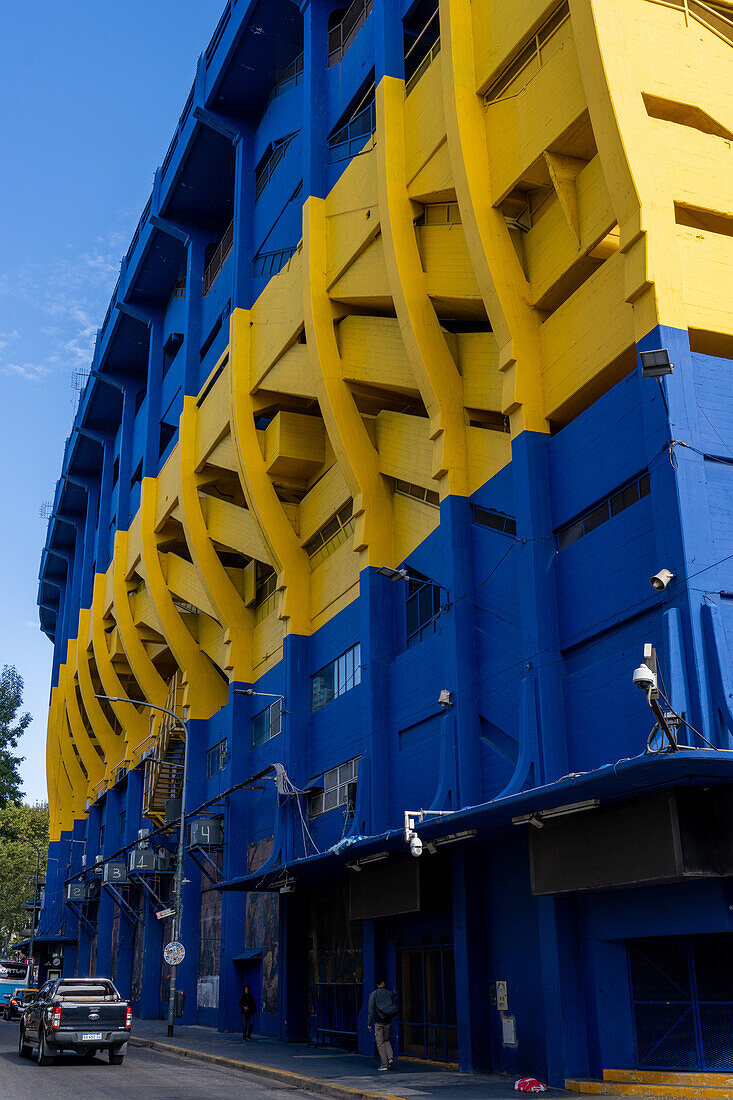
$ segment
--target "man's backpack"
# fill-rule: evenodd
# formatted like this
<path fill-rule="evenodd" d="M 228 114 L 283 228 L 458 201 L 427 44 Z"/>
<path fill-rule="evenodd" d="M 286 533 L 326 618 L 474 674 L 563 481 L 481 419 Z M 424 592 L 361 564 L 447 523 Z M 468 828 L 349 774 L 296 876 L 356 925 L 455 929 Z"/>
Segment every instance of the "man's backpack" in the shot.
<path fill-rule="evenodd" d="M 389 1023 L 397 1016 L 399 1011 L 396 996 L 390 990 L 391 1003 L 383 1008 L 379 1006 L 375 1006 L 375 1017 L 379 1023 Z"/>

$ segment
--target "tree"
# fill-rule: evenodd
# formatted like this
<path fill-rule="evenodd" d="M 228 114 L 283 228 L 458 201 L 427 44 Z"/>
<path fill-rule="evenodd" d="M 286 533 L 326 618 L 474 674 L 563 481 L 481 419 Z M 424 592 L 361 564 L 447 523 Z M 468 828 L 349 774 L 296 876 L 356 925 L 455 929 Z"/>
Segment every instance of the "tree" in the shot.
<path fill-rule="evenodd" d="M 31 722 L 31 715 L 26 712 L 17 719 L 17 713 L 22 705 L 24 681 L 14 666 L 5 665 L 0 673 L 0 809 L 10 802 L 18 802 L 23 795 L 18 767 L 24 758 L 16 755 L 13 751 L 17 746 L 19 739 Z"/>
<path fill-rule="evenodd" d="M 25 903 L 33 901 L 33 887 L 36 865 L 36 845 L 40 851 L 39 878 L 43 878 L 45 874 L 49 836 L 49 817 L 47 804 L 26 805 L 11 803 L 0 810 L 0 951 L 7 935 L 10 943 L 21 937 L 24 928 L 30 925 L 32 911 L 24 908 Z"/>

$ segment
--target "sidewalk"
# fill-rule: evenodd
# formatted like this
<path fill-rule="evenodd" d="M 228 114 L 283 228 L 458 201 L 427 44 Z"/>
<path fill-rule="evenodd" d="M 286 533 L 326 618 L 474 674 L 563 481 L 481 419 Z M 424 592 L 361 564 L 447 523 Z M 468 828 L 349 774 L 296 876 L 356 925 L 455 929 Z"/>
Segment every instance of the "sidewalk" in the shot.
<path fill-rule="evenodd" d="M 173 1038 L 167 1038 L 167 1027 L 164 1021 L 134 1020 L 131 1042 L 161 1050 L 210 1061 L 323 1095 L 350 1100 L 378 1097 L 393 1100 L 412 1100 L 416 1098 L 433 1098 L 443 1100 L 508 1100 L 519 1096 L 513 1091 L 514 1079 L 499 1075 L 468 1075 L 423 1063 L 399 1061 L 392 1073 L 377 1073 L 377 1060 L 327 1047 L 310 1047 L 304 1044 L 288 1044 L 255 1035 L 253 1043 L 243 1043 L 239 1034 L 217 1032 L 212 1029 L 196 1026 L 177 1027 Z M 551 1088 L 546 1096 L 578 1098 L 581 1094 Z"/>

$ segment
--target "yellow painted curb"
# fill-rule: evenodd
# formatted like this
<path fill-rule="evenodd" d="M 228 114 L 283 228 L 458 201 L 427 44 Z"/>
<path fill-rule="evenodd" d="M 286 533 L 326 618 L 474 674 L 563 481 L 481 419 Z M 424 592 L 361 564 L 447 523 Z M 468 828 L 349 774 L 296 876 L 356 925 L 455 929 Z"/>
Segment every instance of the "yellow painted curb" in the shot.
<path fill-rule="evenodd" d="M 663 1097 L 675 1100 L 733 1100 L 733 1088 L 700 1084 L 677 1084 L 662 1075 L 662 1080 L 658 1082 L 628 1082 L 624 1081 L 569 1079 L 565 1081 L 565 1088 L 571 1091 L 601 1095 L 655 1097 Z"/>
<path fill-rule="evenodd" d="M 269 1066 L 251 1063 L 141 1037 L 133 1036 L 130 1040 L 131 1044 L 157 1050 L 164 1053 L 211 1063 L 220 1066 L 287 1083 L 297 1088 L 310 1090 L 321 1095 L 333 1097 L 337 1100 L 402 1100 L 406 1098 L 391 1094 L 376 1093 L 314 1078 Z"/>
<path fill-rule="evenodd" d="M 635 1069 L 604 1069 L 603 1074 L 604 1081 L 658 1084 L 666 1084 L 700 1086 L 708 1086 L 716 1088 L 733 1088 L 733 1075 L 725 1073 L 686 1071 L 654 1071 Z"/>

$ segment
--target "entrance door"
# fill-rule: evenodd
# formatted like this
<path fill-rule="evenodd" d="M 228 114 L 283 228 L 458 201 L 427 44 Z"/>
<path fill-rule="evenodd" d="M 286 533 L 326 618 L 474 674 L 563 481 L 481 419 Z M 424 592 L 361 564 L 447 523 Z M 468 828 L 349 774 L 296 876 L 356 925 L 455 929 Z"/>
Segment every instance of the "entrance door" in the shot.
<path fill-rule="evenodd" d="M 636 941 L 629 944 L 629 964 L 634 1016 L 637 1065 L 641 1068 L 709 1071 L 733 1069 L 733 936 L 702 936 L 686 938 L 664 938 Z"/>
<path fill-rule="evenodd" d="M 401 1051 L 405 1054 L 440 1061 L 458 1061 L 454 956 L 452 946 L 427 946 L 401 950 L 400 955 L 401 995 Z"/>

